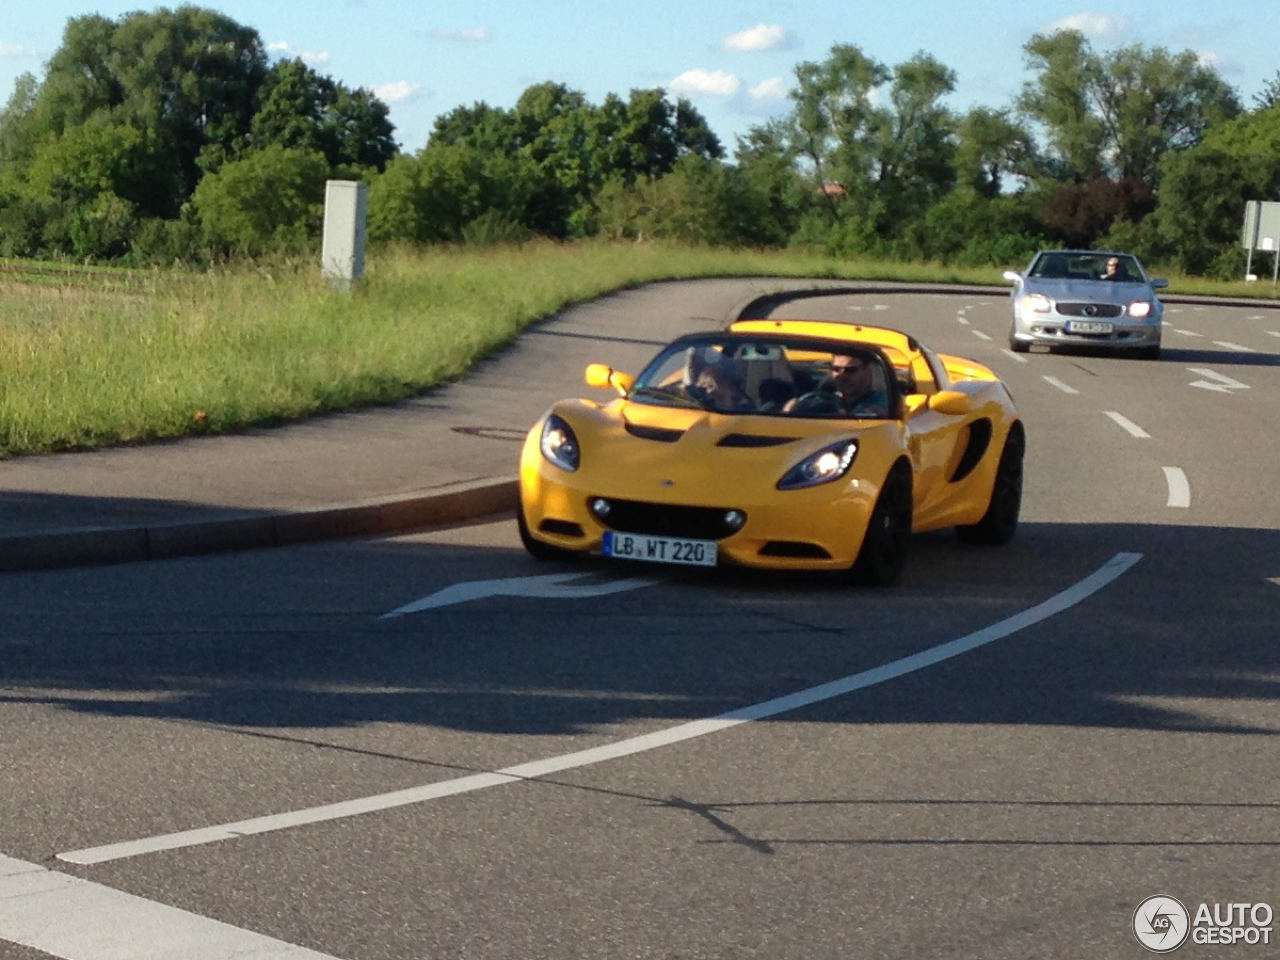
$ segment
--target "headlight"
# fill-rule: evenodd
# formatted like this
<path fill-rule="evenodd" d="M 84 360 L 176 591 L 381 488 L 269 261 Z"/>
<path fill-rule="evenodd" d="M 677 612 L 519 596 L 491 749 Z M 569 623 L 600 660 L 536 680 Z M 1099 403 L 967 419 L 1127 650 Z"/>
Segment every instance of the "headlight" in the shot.
<path fill-rule="evenodd" d="M 1138 318 L 1145 318 L 1151 315 L 1152 311 L 1152 303 L 1145 301 L 1138 301 L 1130 304 L 1128 312 L 1131 317 Z"/>
<path fill-rule="evenodd" d="M 547 417 L 542 430 L 540 445 L 541 452 L 547 460 L 570 472 L 578 470 L 580 460 L 580 453 L 577 439 L 571 427 L 559 416 L 552 414 Z"/>
<path fill-rule="evenodd" d="M 1039 313 L 1047 313 L 1051 311 L 1051 304 L 1048 298 L 1040 294 L 1030 294 L 1022 297 L 1022 305 L 1024 309 Z"/>
<path fill-rule="evenodd" d="M 778 489 L 783 490 L 806 488 L 834 481 L 845 475 L 854 461 L 858 448 L 857 440 L 849 439 L 832 444 L 807 457 L 790 469 L 777 485 Z"/>

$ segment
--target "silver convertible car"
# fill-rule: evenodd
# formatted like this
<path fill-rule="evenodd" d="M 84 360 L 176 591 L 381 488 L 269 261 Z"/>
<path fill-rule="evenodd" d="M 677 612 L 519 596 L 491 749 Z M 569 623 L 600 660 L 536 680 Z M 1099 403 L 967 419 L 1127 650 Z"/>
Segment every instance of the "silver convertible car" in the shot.
<path fill-rule="evenodd" d="M 1013 282 L 1010 348 L 1023 353 L 1036 343 L 1053 347 L 1095 347 L 1121 351 L 1150 360 L 1160 356 L 1163 306 L 1154 291 L 1167 286 L 1167 279 L 1149 277 L 1136 257 L 1127 253 L 1069 250 L 1053 250 L 1037 253 L 1024 273 L 1005 271 L 1004 278 Z"/>

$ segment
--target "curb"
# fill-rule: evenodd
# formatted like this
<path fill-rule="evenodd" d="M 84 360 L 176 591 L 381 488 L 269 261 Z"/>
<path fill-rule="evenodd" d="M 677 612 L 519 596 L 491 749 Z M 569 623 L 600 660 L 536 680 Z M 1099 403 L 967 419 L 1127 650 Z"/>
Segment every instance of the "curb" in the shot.
<path fill-rule="evenodd" d="M 421 495 L 385 498 L 305 511 L 237 515 L 212 520 L 141 526 L 56 530 L 0 538 L 0 572 L 18 572 L 161 559 L 209 553 L 293 545 L 339 538 L 385 535 L 449 523 L 457 523 L 515 509 L 518 499 L 518 484 L 514 478 L 486 478 L 454 484 Z"/>

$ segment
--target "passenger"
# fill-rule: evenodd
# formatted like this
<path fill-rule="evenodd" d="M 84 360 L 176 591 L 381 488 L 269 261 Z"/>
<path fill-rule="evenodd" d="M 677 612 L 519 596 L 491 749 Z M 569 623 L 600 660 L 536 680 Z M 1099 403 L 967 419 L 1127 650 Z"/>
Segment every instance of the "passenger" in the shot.
<path fill-rule="evenodd" d="M 744 391 L 741 378 L 727 363 L 707 364 L 698 375 L 695 387 L 704 398 L 704 402 L 709 408 L 719 411 L 745 411 L 754 410 L 755 406 Z"/>
<path fill-rule="evenodd" d="M 831 375 L 819 384 L 815 390 L 788 403 L 785 409 L 789 412 L 832 415 L 851 418 L 880 418 L 888 416 L 888 397 L 886 391 L 875 386 L 871 361 L 864 356 L 836 355 L 832 358 Z"/>

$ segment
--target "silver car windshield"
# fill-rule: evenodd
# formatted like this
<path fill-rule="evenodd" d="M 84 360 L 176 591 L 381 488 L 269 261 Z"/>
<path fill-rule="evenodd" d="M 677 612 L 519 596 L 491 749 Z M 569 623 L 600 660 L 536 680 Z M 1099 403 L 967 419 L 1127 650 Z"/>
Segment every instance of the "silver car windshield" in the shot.
<path fill-rule="evenodd" d="M 1137 258 L 1127 254 L 1061 251 L 1045 251 L 1038 256 L 1028 272 L 1028 276 L 1041 279 L 1098 280 L 1122 282 L 1146 282 L 1146 277 Z"/>

